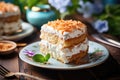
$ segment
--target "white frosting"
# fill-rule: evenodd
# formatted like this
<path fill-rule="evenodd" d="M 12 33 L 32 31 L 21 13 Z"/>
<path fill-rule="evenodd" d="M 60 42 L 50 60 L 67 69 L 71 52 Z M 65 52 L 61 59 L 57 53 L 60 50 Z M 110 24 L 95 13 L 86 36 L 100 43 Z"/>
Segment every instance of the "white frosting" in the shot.
<path fill-rule="evenodd" d="M 49 50 L 51 50 L 52 54 L 53 57 L 57 59 L 58 58 L 60 58 L 65 61 L 63 62 L 66 63 L 68 62 L 67 57 L 71 57 L 71 56 L 80 52 L 81 51 L 86 51 L 88 47 L 88 40 L 86 37 L 86 40 L 84 42 L 74 46 L 72 49 L 66 48 L 62 49 L 61 46 L 62 45 L 54 45 L 48 42 L 49 41 L 42 40 L 41 39 L 40 44 L 42 44 L 48 47 Z"/>
<path fill-rule="evenodd" d="M 14 15 L 19 15 L 21 13 L 19 12 L 10 12 L 2 13 L 0 10 L 0 17 L 6 17 Z"/>
<path fill-rule="evenodd" d="M 54 34 L 58 36 L 64 40 L 67 40 L 68 39 L 77 37 L 85 33 L 86 29 L 84 27 L 79 30 L 78 29 L 74 30 L 71 32 L 64 32 L 63 35 L 61 31 L 58 31 L 47 25 L 43 25 L 41 28 L 41 31 L 43 31 Z"/>
<path fill-rule="evenodd" d="M 11 9 L 14 11 L 4 12 L 0 11 L 0 17 L 6 17 L 14 15 L 19 15 L 20 13 L 20 12 L 19 8 L 15 6 L 15 7 Z"/>
<path fill-rule="evenodd" d="M 21 24 L 21 20 L 17 20 L 19 21 L 9 23 L 5 22 L 6 23 L 0 23 L 1 28 L 2 26 L 2 31 L 6 33 L 16 32 L 19 28 L 20 30 Z"/>

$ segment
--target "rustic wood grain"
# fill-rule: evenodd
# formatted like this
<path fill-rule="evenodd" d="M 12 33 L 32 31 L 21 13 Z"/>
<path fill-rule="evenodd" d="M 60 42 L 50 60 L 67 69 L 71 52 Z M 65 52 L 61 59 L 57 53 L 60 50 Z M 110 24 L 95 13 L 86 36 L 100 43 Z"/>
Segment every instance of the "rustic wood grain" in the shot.
<path fill-rule="evenodd" d="M 91 68 L 85 69 L 79 70 L 81 69 L 75 70 L 53 70 L 36 67 L 28 64 L 20 60 L 18 55 L 20 50 L 24 47 L 18 47 L 16 50 L 16 51 L 9 55 L 1 56 L 0 54 L 0 64 L 4 66 L 11 71 L 16 72 L 22 72 L 37 76 L 41 78 L 41 80 L 120 80 L 120 49 L 107 45 L 104 44 L 97 41 L 90 35 L 90 34 L 95 31 L 94 30 L 93 31 L 89 25 L 88 29 L 88 33 L 89 37 L 88 35 L 89 40 L 91 40 L 97 42 L 102 45 L 106 47 L 108 50 L 110 54 L 109 58 L 103 63 L 97 66 Z M 19 41 L 16 42 L 19 43 L 25 43 L 29 44 L 40 40 L 39 35 L 40 35 L 40 31 L 36 29 L 35 30 L 32 35 L 29 36 Z M 24 77 L 21 76 L 19 80 L 31 80 L 33 79 L 28 79 Z M 2 78 L 4 77 L 0 76 L 0 80 L 4 79 Z M 79 21 L 80 19 L 82 19 L 77 17 Z"/>

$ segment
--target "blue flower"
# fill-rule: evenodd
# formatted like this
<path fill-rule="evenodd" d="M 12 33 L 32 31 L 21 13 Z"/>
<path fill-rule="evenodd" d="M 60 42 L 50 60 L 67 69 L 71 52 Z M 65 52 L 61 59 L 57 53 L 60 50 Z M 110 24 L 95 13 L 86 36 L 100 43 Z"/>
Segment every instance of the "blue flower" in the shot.
<path fill-rule="evenodd" d="M 62 13 L 66 12 L 67 8 L 67 6 L 71 6 L 72 3 L 71 0 L 48 0 L 48 1 L 51 5 L 52 6 L 58 10 L 59 10 L 60 13 Z"/>
<path fill-rule="evenodd" d="M 35 53 L 29 50 L 25 50 L 24 53 L 28 55 L 30 57 L 31 57 L 35 55 Z"/>
<path fill-rule="evenodd" d="M 83 17 L 86 18 L 92 17 L 90 16 L 92 15 L 94 11 L 93 10 L 93 4 L 92 3 L 87 1 L 88 2 L 84 2 L 81 0 L 79 2 L 79 4 L 81 7 L 77 9 L 78 12 L 83 13 Z"/>
<path fill-rule="evenodd" d="M 109 28 L 108 25 L 108 21 L 104 20 L 103 21 L 101 20 L 97 20 L 94 24 L 93 28 L 94 27 L 99 33 L 107 32 Z"/>

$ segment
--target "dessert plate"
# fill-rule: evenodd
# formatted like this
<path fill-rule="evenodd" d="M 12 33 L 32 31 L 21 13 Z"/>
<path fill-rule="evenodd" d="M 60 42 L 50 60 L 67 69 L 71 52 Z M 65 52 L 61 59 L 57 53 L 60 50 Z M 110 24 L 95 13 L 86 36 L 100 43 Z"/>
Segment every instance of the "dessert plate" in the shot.
<path fill-rule="evenodd" d="M 32 34 L 33 30 L 34 32 L 34 28 L 31 24 L 24 22 L 22 22 L 22 30 L 23 28 L 22 32 L 19 32 L 12 35 L 5 36 L 1 36 L 1 39 L 4 40 L 5 39 L 6 40 L 10 40 L 17 41 L 24 38 L 25 37 L 30 36 L 28 35 Z"/>
<path fill-rule="evenodd" d="M 37 62 L 35 62 L 24 53 L 26 49 L 27 50 L 30 50 L 35 52 L 36 53 L 40 53 L 39 46 L 40 48 L 39 43 L 40 42 L 36 42 L 29 45 L 23 48 L 20 52 L 19 56 L 21 60 L 31 65 L 44 68 L 51 69 L 67 70 L 71 70 L 80 69 L 88 68 L 96 66 L 102 63 L 108 58 L 109 54 L 108 50 L 103 46 L 95 42 L 91 41 L 89 41 L 89 50 L 88 52 L 90 59 L 89 63 L 79 65 L 67 64 L 61 63 L 61 62 L 56 60 L 52 58 L 50 58 L 48 62 L 50 64 L 44 64 Z M 103 51 L 100 53 L 93 53 L 97 50 Z"/>

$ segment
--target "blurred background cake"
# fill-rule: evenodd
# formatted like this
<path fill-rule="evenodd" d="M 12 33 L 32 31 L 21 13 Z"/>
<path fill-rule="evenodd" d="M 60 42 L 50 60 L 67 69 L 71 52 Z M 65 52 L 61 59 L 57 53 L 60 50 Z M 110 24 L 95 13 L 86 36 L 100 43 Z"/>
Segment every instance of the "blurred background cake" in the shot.
<path fill-rule="evenodd" d="M 79 21 L 67 20 L 55 20 L 57 21 L 53 21 L 46 23 L 48 24 L 44 24 L 41 28 L 41 32 L 40 39 L 41 37 L 40 45 L 40 49 L 41 53 L 45 54 L 50 53 L 52 57 L 64 63 L 69 63 L 82 64 L 88 62 L 88 45 L 87 32 L 87 28 L 84 24 Z"/>
<path fill-rule="evenodd" d="M 0 2 L 0 35 L 9 35 L 14 33 L 20 29 L 22 29 L 21 25 L 20 14 L 21 16 L 19 8 L 16 6 L 10 3 Z"/>

